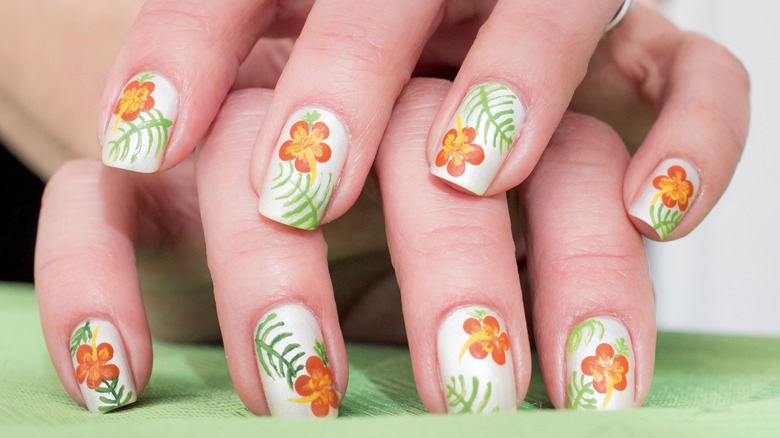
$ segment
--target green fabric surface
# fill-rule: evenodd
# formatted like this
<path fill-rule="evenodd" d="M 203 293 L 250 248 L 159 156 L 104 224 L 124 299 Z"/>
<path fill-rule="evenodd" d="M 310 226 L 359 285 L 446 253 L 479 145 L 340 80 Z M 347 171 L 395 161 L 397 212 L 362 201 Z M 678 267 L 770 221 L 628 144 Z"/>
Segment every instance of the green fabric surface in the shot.
<path fill-rule="evenodd" d="M 219 435 L 301 436 L 315 434 L 319 436 L 454 436 L 477 435 L 531 436 L 535 435 L 622 437 L 633 435 L 670 437 L 755 436 L 780 437 L 780 339 L 667 333 L 659 333 L 655 374 L 651 391 L 642 409 L 615 412 L 576 412 L 551 409 L 536 363 L 528 396 L 518 412 L 480 417 L 428 415 L 416 392 L 408 349 L 349 343 L 350 384 L 340 411 L 341 417 L 334 421 L 297 421 L 253 416 L 242 404 L 232 388 L 222 347 L 185 345 L 154 342 L 155 359 L 152 379 L 138 402 L 130 408 L 103 415 L 92 414 L 74 403 L 65 393 L 49 361 L 41 333 L 32 286 L 0 283 L 0 437 L 85 435 L 128 436 L 171 434 L 195 437 Z"/>

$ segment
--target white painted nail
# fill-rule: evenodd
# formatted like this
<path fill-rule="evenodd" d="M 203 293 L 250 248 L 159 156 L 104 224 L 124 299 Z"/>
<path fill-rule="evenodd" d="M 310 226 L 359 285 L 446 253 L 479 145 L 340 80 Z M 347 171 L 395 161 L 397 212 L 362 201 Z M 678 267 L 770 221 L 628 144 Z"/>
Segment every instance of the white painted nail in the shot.
<path fill-rule="evenodd" d="M 127 83 L 115 105 L 103 140 L 103 163 L 108 166 L 144 173 L 152 173 L 158 170 L 163 159 L 178 112 L 178 93 L 172 83 L 165 77 L 156 73 L 144 72 L 135 76 Z"/>
<path fill-rule="evenodd" d="M 441 324 L 438 335 L 438 357 L 441 385 L 447 404 L 447 409 L 449 413 L 482 414 L 503 411 L 514 411 L 517 407 L 516 389 L 512 356 L 504 322 L 496 312 L 487 308 L 478 306 L 470 306 L 455 310 Z"/>
<path fill-rule="evenodd" d="M 679 159 L 666 159 L 654 170 L 650 177 L 643 185 L 639 196 L 629 210 L 630 214 L 651 226 L 657 233 L 660 239 L 665 239 L 677 226 L 694 201 L 699 189 L 700 180 L 696 169 L 687 161 Z"/>
<path fill-rule="evenodd" d="M 317 227 L 324 216 L 340 176 L 347 154 L 349 139 L 346 129 L 336 116 L 327 110 L 317 107 L 304 107 L 293 113 L 284 126 L 268 166 L 259 201 L 258 210 L 264 216 L 270 219 L 292 227 L 310 230 Z"/>
<path fill-rule="evenodd" d="M 475 194 L 481 195 L 486 192 L 503 164 L 523 125 L 525 116 L 525 108 L 520 98 L 509 87 L 496 83 L 484 83 L 470 89 L 451 119 L 446 132 L 438 138 L 436 146 L 437 154 L 429 169 L 432 174 Z"/>
<path fill-rule="evenodd" d="M 338 415 L 339 398 L 331 370 L 320 327 L 316 318 L 306 307 L 300 304 L 284 304 L 273 309 L 260 318 L 255 334 L 255 350 L 259 372 L 269 409 L 273 416 L 298 418 L 325 417 L 334 417 Z"/>
<path fill-rule="evenodd" d="M 104 413 L 134 403 L 137 398 L 133 377 L 126 356 L 123 343 L 117 330 L 110 322 L 100 319 L 90 319 L 85 321 L 76 328 L 71 336 L 70 349 L 77 380 L 87 407 L 91 411 L 97 413 Z"/>
<path fill-rule="evenodd" d="M 569 409 L 586 410 L 615 410 L 633 407 L 635 390 L 635 360 L 630 336 L 624 325 L 613 317 L 595 317 L 587 320 L 575 327 L 569 338 L 567 346 L 567 405 Z"/>

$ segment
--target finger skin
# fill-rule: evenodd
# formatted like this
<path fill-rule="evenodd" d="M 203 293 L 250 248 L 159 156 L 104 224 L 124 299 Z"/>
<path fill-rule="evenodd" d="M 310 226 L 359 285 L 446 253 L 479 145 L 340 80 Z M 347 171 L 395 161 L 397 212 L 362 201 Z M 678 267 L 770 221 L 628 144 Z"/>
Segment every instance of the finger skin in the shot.
<path fill-rule="evenodd" d="M 260 212 L 269 219 L 302 229 L 311 229 L 335 219 L 353 205 L 363 186 L 394 103 L 403 86 L 408 80 L 427 39 L 433 32 L 441 17 L 442 0 L 420 2 L 407 0 L 394 2 L 391 9 L 384 0 L 359 1 L 336 0 L 315 3 L 276 88 L 273 101 L 259 133 L 252 159 L 252 181 L 260 197 Z M 289 207 L 277 201 L 281 191 L 287 188 L 275 186 L 274 179 L 280 166 L 288 166 L 294 162 L 296 167 L 290 171 L 302 178 L 311 178 L 310 188 L 322 186 L 324 195 L 315 215 L 317 219 L 303 224 L 287 219 L 291 214 Z M 320 137 L 316 145 L 303 148 L 296 138 L 313 138 Z M 318 120 L 306 118 L 305 114 L 315 114 Z M 296 127 L 302 132 L 296 136 Z"/>
<path fill-rule="evenodd" d="M 574 328 L 590 318 L 607 318 L 621 323 L 628 332 L 627 344 L 633 349 L 630 357 L 636 381 L 628 380 L 628 390 L 635 389 L 633 401 L 623 399 L 623 406 L 640 406 L 649 390 L 653 369 L 655 342 L 654 304 L 646 257 L 641 237 L 629 220 L 622 205 L 622 180 L 629 158 L 620 139 L 609 127 L 589 117 L 569 113 L 563 120 L 533 173 L 521 187 L 521 195 L 524 211 L 534 332 L 540 364 L 549 395 L 555 407 L 566 407 L 567 385 L 573 370 L 567 370 L 567 341 Z M 618 399 L 624 392 L 615 390 L 611 407 L 615 407 Z"/>
<path fill-rule="evenodd" d="M 206 131 L 236 76 L 237 70 L 273 17 L 270 13 L 276 0 L 245 0 L 228 2 L 152 0 L 146 3 L 134 23 L 108 77 L 101 104 L 102 111 L 99 120 L 99 137 L 103 143 L 105 163 L 117 167 L 144 172 L 163 171 L 176 165 L 190 153 Z M 132 80 L 147 72 L 153 73 L 157 90 L 149 92 L 156 105 L 141 105 L 141 111 L 161 109 L 164 117 L 173 123 L 168 129 L 169 141 L 159 143 L 166 150 L 153 159 L 144 154 L 133 161 L 113 155 L 109 158 L 106 153 L 111 147 L 110 140 L 117 140 L 117 128 L 128 127 L 120 119 L 138 125 L 138 120 L 131 108 L 120 109 L 121 103 Z M 148 140 L 157 146 L 157 136 Z M 139 165 L 148 161 L 148 166 Z"/>
<path fill-rule="evenodd" d="M 572 97 L 574 91 L 586 74 L 588 63 L 608 23 L 621 4 L 618 0 L 604 2 L 530 1 L 503 0 L 498 2 L 490 17 L 483 26 L 465 60 L 431 128 L 428 138 L 428 155 L 431 173 L 449 183 L 456 189 L 470 193 L 489 196 L 506 191 L 522 182 L 532 170 L 558 124 Z M 462 151 L 458 135 L 469 131 L 467 151 L 473 147 L 481 151 L 477 156 L 466 151 L 465 166 L 459 164 Z M 446 140 L 451 133 L 455 140 Z"/>
<path fill-rule="evenodd" d="M 55 369 L 69 395 L 79 403 L 84 403 L 76 378 L 69 348 L 72 334 L 78 325 L 89 319 L 100 319 L 113 323 L 121 338 L 136 388 L 136 395 L 143 391 L 151 374 L 152 359 L 151 340 L 140 295 L 135 264 L 134 241 L 137 230 L 135 219 L 138 207 L 132 175 L 102 166 L 98 161 L 83 160 L 67 162 L 52 178 L 46 188 L 41 209 L 35 261 L 35 285 L 44 336 Z"/>
<path fill-rule="evenodd" d="M 260 218 L 255 207 L 256 197 L 251 185 L 247 162 L 259 127 L 271 99 L 270 91 L 245 90 L 229 95 L 209 135 L 199 150 L 197 163 L 198 185 L 207 249 L 209 268 L 213 277 L 217 309 L 230 373 L 239 396 L 249 409 L 256 414 L 270 413 L 267 394 L 272 388 L 264 388 L 259 374 L 263 372 L 255 355 L 255 330 L 262 316 L 284 304 L 295 303 L 304 305 L 314 316 L 320 328 L 330 361 L 329 366 L 333 373 L 335 391 L 340 397 L 346 392 L 348 367 L 327 265 L 327 249 L 321 231 L 307 232 L 286 227 Z M 290 327 L 294 321 L 283 321 Z"/>
<path fill-rule="evenodd" d="M 446 378 L 440 370 L 445 368 L 444 359 L 437 357 L 437 349 L 441 353 L 442 344 L 436 337 L 443 323 L 454 310 L 467 306 L 483 306 L 499 313 L 507 324 L 500 329 L 509 335 L 509 353 L 513 360 L 514 404 L 523 399 L 530 377 L 530 355 L 514 249 L 505 196 L 479 198 L 453 193 L 444 183 L 428 175 L 424 149 L 424 134 L 449 83 L 435 80 L 413 80 L 399 99 L 378 155 L 376 166 L 383 198 L 389 247 L 402 294 L 404 314 L 416 383 L 423 402 L 431 412 L 446 412 L 448 403 L 443 392 Z M 507 387 L 494 381 L 495 392 Z M 482 358 L 480 365 L 489 364 L 492 358 Z"/>

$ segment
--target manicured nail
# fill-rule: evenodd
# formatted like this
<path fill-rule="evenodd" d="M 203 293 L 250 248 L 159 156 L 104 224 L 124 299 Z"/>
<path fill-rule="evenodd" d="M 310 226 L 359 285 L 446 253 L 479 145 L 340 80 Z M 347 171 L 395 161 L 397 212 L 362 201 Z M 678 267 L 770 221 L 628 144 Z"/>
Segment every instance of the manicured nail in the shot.
<path fill-rule="evenodd" d="M 110 322 L 99 319 L 90 319 L 78 326 L 71 336 L 70 348 L 73 364 L 83 397 L 89 410 L 96 413 L 104 413 L 120 407 L 134 403 L 137 399 L 136 390 L 121 338 L 117 330 Z"/>
<path fill-rule="evenodd" d="M 695 168 L 689 162 L 679 159 L 666 159 L 653 172 L 650 178 L 643 186 L 640 196 L 632 205 L 629 211 L 631 215 L 643 221 L 652 227 L 663 241 L 676 227 L 694 200 L 699 188 L 699 177 Z"/>
<path fill-rule="evenodd" d="M 634 356 L 629 333 L 621 322 L 611 317 L 595 317 L 582 322 L 572 332 L 567 343 L 567 405 L 570 409 L 587 410 L 613 410 L 633 407 L 635 388 L 635 378 Z"/>
<path fill-rule="evenodd" d="M 275 308 L 261 318 L 255 332 L 256 357 L 263 388 L 270 411 L 273 416 L 286 417 L 334 417 L 338 415 L 339 400 L 322 335 L 317 319 L 307 308 L 299 304 L 286 304 Z"/>
<path fill-rule="evenodd" d="M 514 411 L 517 407 L 516 391 L 512 356 L 504 322 L 496 312 L 484 307 L 475 306 L 457 309 L 446 318 L 440 327 L 438 337 L 438 359 L 442 390 L 446 399 L 448 413 L 481 414 L 503 411 Z"/>
<path fill-rule="evenodd" d="M 522 102 L 514 92 L 504 85 L 493 83 L 486 83 L 474 87 L 467 93 L 451 120 L 437 147 L 437 154 L 430 168 L 432 174 L 475 194 L 482 195 L 488 189 L 503 163 L 524 123 L 525 109 Z"/>
<path fill-rule="evenodd" d="M 326 211 L 339 178 L 346 158 L 349 140 L 347 132 L 344 126 L 335 115 L 325 109 L 316 107 L 304 107 L 293 113 L 284 126 L 269 164 L 260 195 L 258 210 L 264 216 L 272 220 L 297 228 L 309 230 L 316 228 L 320 223 Z"/>
<path fill-rule="evenodd" d="M 103 163 L 108 166 L 144 173 L 151 173 L 158 170 L 162 161 L 178 111 L 178 93 L 172 83 L 167 78 L 155 73 L 145 72 L 139 74 L 129 81 L 115 105 L 104 137 L 103 148 Z"/>

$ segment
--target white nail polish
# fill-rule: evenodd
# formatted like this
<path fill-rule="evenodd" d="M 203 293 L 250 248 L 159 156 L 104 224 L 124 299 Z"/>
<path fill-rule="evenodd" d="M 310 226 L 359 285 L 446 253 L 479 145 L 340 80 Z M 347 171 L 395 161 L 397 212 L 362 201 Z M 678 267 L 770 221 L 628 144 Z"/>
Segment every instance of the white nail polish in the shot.
<path fill-rule="evenodd" d="M 628 210 L 630 214 L 651 226 L 663 241 L 676 227 L 684 215 L 690 208 L 700 187 L 698 172 L 691 164 L 684 160 L 678 159 L 666 159 L 656 168 L 642 187 L 640 195 Z"/>
<path fill-rule="evenodd" d="M 78 325 L 71 336 L 70 349 L 73 364 L 82 394 L 88 409 L 96 413 L 104 413 L 131 404 L 136 401 L 137 395 L 132 374 L 128 364 L 123 343 L 117 330 L 110 322 L 100 319 L 89 319 Z"/>
<path fill-rule="evenodd" d="M 122 93 L 114 105 L 109 123 L 103 139 L 103 163 L 108 166 L 144 173 L 152 173 L 158 170 L 163 159 L 178 112 L 178 93 L 173 84 L 165 77 L 156 73 L 144 72 L 133 77 L 124 87 Z"/>
<path fill-rule="evenodd" d="M 306 307 L 300 304 L 284 304 L 273 309 L 261 317 L 255 331 L 255 350 L 258 368 L 269 409 L 273 416 L 297 418 L 314 418 L 337 417 L 339 401 L 320 327 L 316 318 Z"/>
<path fill-rule="evenodd" d="M 584 410 L 615 410 L 633 407 L 635 390 L 635 360 L 630 334 L 619 320 L 609 317 L 595 317 L 587 320 L 575 327 L 570 336 L 567 345 L 567 407 L 571 409 Z"/>
<path fill-rule="evenodd" d="M 470 306 L 455 310 L 443 321 L 439 329 L 437 349 L 442 390 L 450 413 L 479 414 L 514 411 L 517 407 L 516 389 L 512 356 L 504 322 L 495 311 L 481 306 Z"/>
<path fill-rule="evenodd" d="M 430 173 L 477 195 L 485 193 L 499 171 L 524 124 L 525 108 L 520 98 L 509 87 L 496 83 L 485 83 L 476 86 L 469 90 L 447 126 L 447 131 L 437 138 L 436 149 L 437 153 L 430 167 Z"/>
<path fill-rule="evenodd" d="M 297 228 L 311 230 L 318 226 L 326 212 L 346 159 L 349 142 L 348 134 L 344 126 L 334 114 L 322 108 L 316 107 L 304 107 L 293 113 L 284 126 L 268 166 L 260 196 L 258 210 L 264 216 L 272 220 Z"/>

